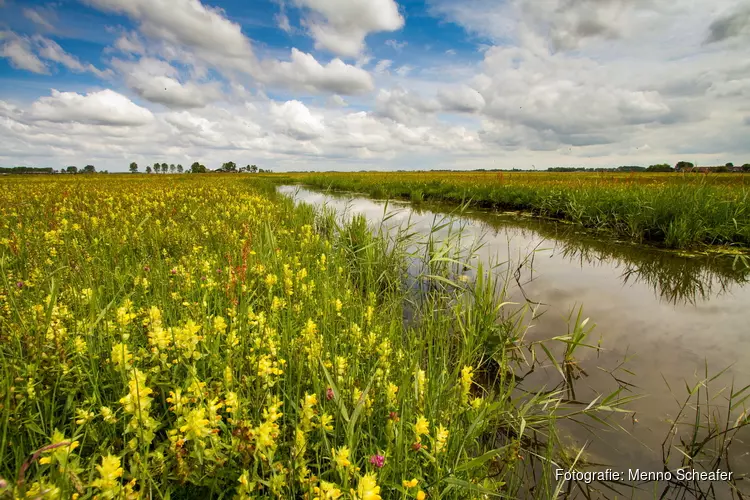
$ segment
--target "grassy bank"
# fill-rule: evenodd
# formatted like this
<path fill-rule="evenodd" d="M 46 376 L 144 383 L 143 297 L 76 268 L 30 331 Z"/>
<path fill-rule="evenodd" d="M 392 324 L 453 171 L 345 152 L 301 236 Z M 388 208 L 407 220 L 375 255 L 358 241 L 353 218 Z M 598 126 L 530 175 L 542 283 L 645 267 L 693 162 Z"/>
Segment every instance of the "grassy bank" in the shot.
<path fill-rule="evenodd" d="M 280 177 L 320 188 L 360 192 L 379 198 L 400 198 L 419 203 L 426 200 L 459 203 L 469 202 L 475 206 L 499 210 L 519 210 L 530 211 L 538 215 L 568 221 L 589 229 L 607 231 L 620 238 L 678 249 L 694 248 L 705 245 L 727 245 L 750 246 L 750 210 L 748 206 L 750 191 L 750 175 L 659 174 L 582 173 L 446 172 L 371 173 L 336 173 L 284 174 Z"/>
<path fill-rule="evenodd" d="M 0 179 L 0 495 L 53 498 L 211 498 L 451 498 L 515 496 L 555 497 L 558 487 L 551 469 L 573 467 L 577 456 L 557 440 L 555 420 L 611 411 L 624 401 L 615 394 L 588 405 L 568 401 L 566 389 L 536 393 L 518 392 L 514 371 L 523 362 L 524 310 L 509 313 L 499 286 L 480 270 L 476 281 L 450 282 L 450 252 L 420 249 L 425 258 L 419 297 L 404 282 L 410 239 L 405 233 L 394 239 L 370 230 L 361 218 L 346 224 L 258 188 L 244 176 L 113 176 L 103 178 Z M 586 340 L 582 325 L 575 325 L 559 366 L 569 366 L 574 349 Z"/>

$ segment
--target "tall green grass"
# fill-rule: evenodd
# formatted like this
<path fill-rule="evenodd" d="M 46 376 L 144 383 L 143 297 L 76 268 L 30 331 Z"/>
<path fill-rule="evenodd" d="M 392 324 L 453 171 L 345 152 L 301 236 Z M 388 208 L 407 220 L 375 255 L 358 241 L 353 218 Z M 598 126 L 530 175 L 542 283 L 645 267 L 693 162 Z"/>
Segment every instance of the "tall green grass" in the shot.
<path fill-rule="evenodd" d="M 471 175 L 463 174 L 421 172 L 417 173 L 340 173 L 282 175 L 281 179 L 288 179 L 319 188 L 367 193 L 378 198 L 400 198 L 418 202 L 437 201 L 456 203 L 469 203 L 474 206 L 496 210 L 518 210 L 529 211 L 540 216 L 568 221 L 588 229 L 606 231 L 620 238 L 678 249 L 692 248 L 704 245 L 731 245 L 750 246 L 750 213 L 748 203 L 750 192 L 742 175 L 722 177 L 720 182 L 702 176 L 673 174 L 643 174 L 643 183 L 640 177 L 602 174 L 585 176 L 550 174 L 499 177 L 495 174 Z"/>

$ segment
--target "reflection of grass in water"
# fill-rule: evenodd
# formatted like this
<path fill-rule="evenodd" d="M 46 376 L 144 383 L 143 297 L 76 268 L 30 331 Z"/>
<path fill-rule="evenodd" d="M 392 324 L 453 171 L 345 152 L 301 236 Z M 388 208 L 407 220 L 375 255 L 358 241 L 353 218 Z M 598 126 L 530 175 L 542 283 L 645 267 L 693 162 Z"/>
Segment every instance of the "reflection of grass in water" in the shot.
<path fill-rule="evenodd" d="M 712 472 L 720 469 L 733 472 L 732 480 L 728 482 L 732 498 L 745 498 L 750 492 L 746 484 L 749 476 L 747 468 L 734 470 L 732 458 L 737 455 L 729 453 L 734 445 L 746 446 L 750 428 L 750 414 L 746 404 L 750 396 L 750 384 L 738 389 L 733 385 L 716 390 L 711 384 L 726 372 L 728 368 L 715 375 L 709 375 L 709 369 L 706 365 L 703 379 L 692 386 L 686 385 L 687 396 L 681 402 L 669 387 L 680 409 L 671 423 L 670 431 L 662 443 L 664 470 L 670 471 L 674 477 L 678 469 Z M 662 487 L 662 498 L 716 498 L 717 491 L 714 484 L 696 480 L 679 481 L 674 479 Z M 743 458 L 748 462 L 747 452 Z"/>
<path fill-rule="evenodd" d="M 614 245 L 603 242 L 560 239 L 558 246 L 565 257 L 591 265 L 600 261 L 613 262 L 622 270 L 621 277 L 624 283 L 642 282 L 650 286 L 658 297 L 670 303 L 692 303 L 721 295 L 734 284 L 746 284 L 750 279 L 750 267 L 743 264 L 733 265 L 732 259 L 720 256 L 708 257 L 683 257 L 667 252 L 638 250 L 626 245 Z"/>

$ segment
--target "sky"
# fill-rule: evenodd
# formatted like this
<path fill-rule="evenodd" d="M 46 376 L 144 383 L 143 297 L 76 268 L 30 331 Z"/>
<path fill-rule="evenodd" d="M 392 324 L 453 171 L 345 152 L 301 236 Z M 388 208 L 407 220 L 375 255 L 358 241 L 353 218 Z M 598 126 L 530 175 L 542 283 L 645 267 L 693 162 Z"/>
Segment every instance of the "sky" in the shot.
<path fill-rule="evenodd" d="M 702 165 L 750 163 L 750 0 L 309 0 L 0 0 L 0 165 L 52 167 L 93 164 L 100 170 L 125 171 L 133 160 L 143 168 L 156 162 L 189 165 L 196 160 L 213 169 L 228 161 L 281 171 L 306 170 L 536 168 L 559 166 L 609 167 L 690 161 Z"/>

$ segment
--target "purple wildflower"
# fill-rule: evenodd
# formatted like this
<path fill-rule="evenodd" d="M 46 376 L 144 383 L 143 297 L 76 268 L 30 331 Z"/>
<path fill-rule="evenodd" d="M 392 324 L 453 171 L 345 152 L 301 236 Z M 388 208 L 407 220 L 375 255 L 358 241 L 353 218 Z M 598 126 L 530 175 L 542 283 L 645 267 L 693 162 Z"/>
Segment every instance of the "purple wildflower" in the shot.
<path fill-rule="evenodd" d="M 379 454 L 375 454 L 377 455 L 373 455 L 370 459 L 370 463 L 373 465 L 378 468 L 382 468 L 384 465 L 385 461 L 385 457 Z"/>

